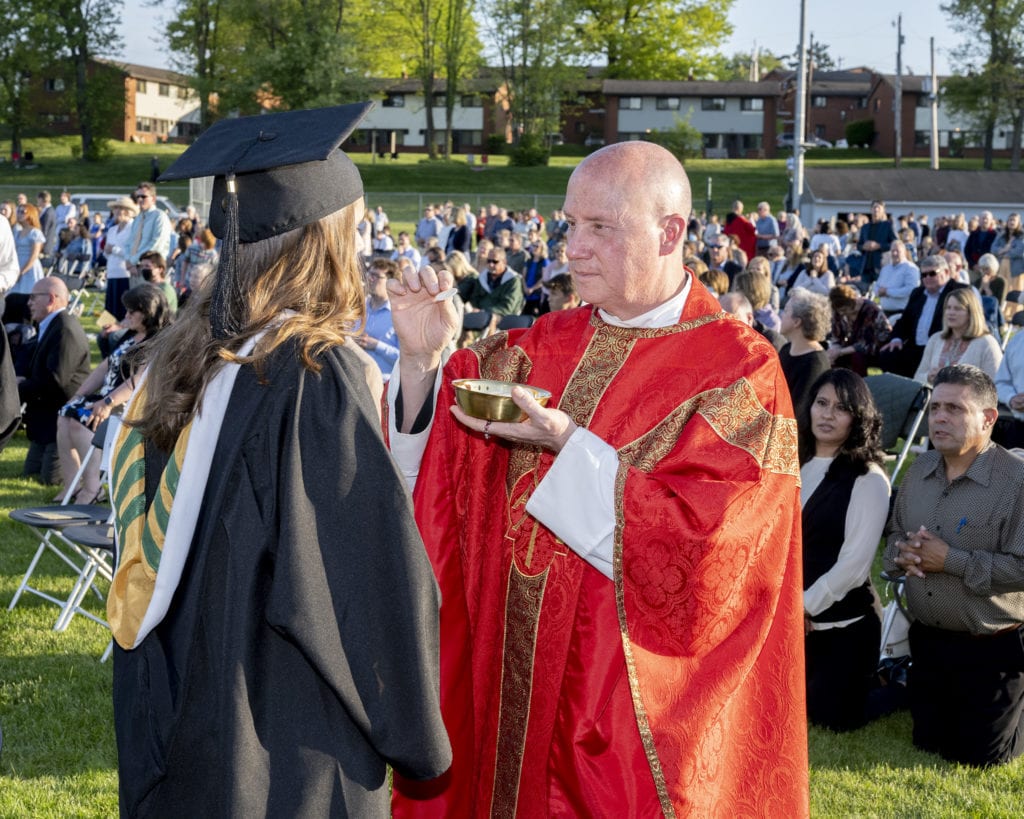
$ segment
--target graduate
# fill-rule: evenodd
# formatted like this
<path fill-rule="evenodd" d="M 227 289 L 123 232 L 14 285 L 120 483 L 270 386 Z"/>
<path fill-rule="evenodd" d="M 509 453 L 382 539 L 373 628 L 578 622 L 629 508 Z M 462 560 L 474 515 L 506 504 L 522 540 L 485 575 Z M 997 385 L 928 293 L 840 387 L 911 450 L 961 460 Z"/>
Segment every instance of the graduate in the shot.
<path fill-rule="evenodd" d="M 112 497 L 116 512 L 118 563 L 107 610 L 116 642 L 113 685 L 122 816 L 388 816 L 388 764 L 415 780 L 436 777 L 449 767 L 451 752 L 440 714 L 438 686 L 438 589 L 413 519 L 409 497 L 383 443 L 378 408 L 380 374 L 350 340 L 352 328 L 364 319 L 364 297 L 354 237 L 363 209 L 363 187 L 356 167 L 338 147 L 371 107 L 362 104 L 222 121 L 211 127 L 160 179 L 215 176 L 209 226 L 224 243 L 219 269 L 155 345 L 130 406 L 112 459 Z"/>

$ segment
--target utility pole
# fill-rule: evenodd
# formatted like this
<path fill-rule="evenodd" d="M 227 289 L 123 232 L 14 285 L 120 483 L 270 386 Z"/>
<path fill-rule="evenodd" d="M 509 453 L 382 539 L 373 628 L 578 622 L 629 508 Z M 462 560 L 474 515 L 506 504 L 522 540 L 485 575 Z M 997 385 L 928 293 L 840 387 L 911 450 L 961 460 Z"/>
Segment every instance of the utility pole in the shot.
<path fill-rule="evenodd" d="M 814 41 L 813 32 L 809 36 L 809 46 L 807 52 L 807 77 L 806 84 L 807 92 L 806 119 L 805 131 L 801 136 L 801 141 L 805 142 L 809 141 L 809 136 L 812 129 L 813 93 L 814 59 Z"/>
<path fill-rule="evenodd" d="M 793 146 L 794 155 L 793 180 L 791 194 L 791 208 L 795 210 L 799 209 L 804 186 L 803 137 L 805 133 L 807 73 L 807 61 L 806 44 L 807 40 L 806 23 L 806 8 L 807 0 L 800 0 L 800 16 L 797 87 L 795 98 L 796 105 Z"/>
<path fill-rule="evenodd" d="M 902 159 L 902 47 L 904 40 L 902 33 L 902 16 L 900 13 L 897 20 L 897 40 L 896 73 L 894 88 L 895 99 L 894 104 L 895 126 L 895 166 L 900 167 Z"/>
<path fill-rule="evenodd" d="M 930 37 L 930 56 L 931 60 L 930 69 L 930 113 L 931 127 L 930 144 L 931 170 L 939 170 L 938 116 L 938 86 L 934 50 L 934 37 Z"/>

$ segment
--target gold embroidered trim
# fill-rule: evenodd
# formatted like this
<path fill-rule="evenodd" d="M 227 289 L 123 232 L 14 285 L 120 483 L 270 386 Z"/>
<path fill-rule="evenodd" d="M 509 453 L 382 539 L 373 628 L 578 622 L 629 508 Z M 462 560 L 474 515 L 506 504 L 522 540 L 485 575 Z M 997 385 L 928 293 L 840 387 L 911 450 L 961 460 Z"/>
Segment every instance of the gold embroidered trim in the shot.
<path fill-rule="evenodd" d="M 507 347 L 507 333 L 499 332 L 475 344 L 470 348 L 477 357 L 482 378 L 525 383 L 532 371 L 533 363 L 522 348 L 517 346 Z M 537 468 L 541 451 L 541 447 L 523 446 L 516 445 L 511 447 L 506 475 L 506 494 L 510 496 L 516 484 L 522 476 Z"/>
<path fill-rule="evenodd" d="M 619 449 L 621 460 L 648 473 L 673 448 L 687 422 L 697 411 L 724 441 L 745 451 L 752 456 L 759 467 L 773 473 L 799 476 L 796 421 L 771 414 L 762 406 L 753 388 L 744 377 L 727 387 L 708 390 L 686 401 L 644 435 Z"/>
<path fill-rule="evenodd" d="M 664 816 L 668 819 L 674 819 L 675 813 L 642 698 L 640 692 L 639 680 L 630 640 L 625 608 L 622 557 L 625 516 L 623 506 L 626 479 L 630 466 L 623 460 L 616 475 L 615 490 L 615 506 L 616 524 L 614 534 L 613 563 L 613 574 L 617 612 L 631 695 L 638 728 Z"/>
<path fill-rule="evenodd" d="M 706 392 L 699 411 L 716 433 L 728 443 L 746 451 L 755 459 L 759 467 L 772 473 L 799 476 L 799 465 L 796 421 L 792 419 L 770 414 L 761 404 L 752 385 L 744 377 L 727 387 Z"/>
<path fill-rule="evenodd" d="M 505 624 L 494 783 L 490 816 L 515 817 L 529 718 L 538 628 L 548 570 L 533 577 L 524 576 L 513 563 L 510 567 L 506 598 Z"/>
<path fill-rule="evenodd" d="M 570 416 L 577 425 L 588 427 L 601 398 L 611 382 L 621 369 L 639 336 L 611 332 L 619 329 L 601 322 L 595 325 L 596 329 L 566 386 L 558 407 Z"/>
<path fill-rule="evenodd" d="M 590 325 L 596 328 L 602 328 L 606 330 L 612 335 L 625 339 L 658 338 L 692 330 L 714 321 L 733 318 L 729 313 L 719 312 L 704 315 L 697 318 L 666 327 L 650 328 L 641 328 L 621 327 L 608 324 L 601 319 L 595 307 L 590 317 Z"/>

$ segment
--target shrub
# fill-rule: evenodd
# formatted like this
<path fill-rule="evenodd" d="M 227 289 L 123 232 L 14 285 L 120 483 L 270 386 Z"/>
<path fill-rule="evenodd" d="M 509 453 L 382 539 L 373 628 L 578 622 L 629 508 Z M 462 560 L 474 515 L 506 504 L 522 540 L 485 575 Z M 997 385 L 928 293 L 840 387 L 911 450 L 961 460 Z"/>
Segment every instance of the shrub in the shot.
<path fill-rule="evenodd" d="M 688 158 L 701 157 L 703 149 L 703 134 L 686 119 L 677 116 L 672 128 L 665 130 L 656 130 L 647 135 L 648 140 L 664 147 L 676 156 L 681 161 Z"/>
<path fill-rule="evenodd" d="M 487 153 L 493 155 L 498 155 L 503 153 L 507 144 L 504 133 L 493 133 L 488 135 L 486 142 Z"/>
<path fill-rule="evenodd" d="M 845 134 L 847 141 L 850 146 L 857 146 L 870 147 L 874 140 L 876 133 L 873 119 L 865 119 L 851 122 L 846 125 L 845 130 Z"/>
<path fill-rule="evenodd" d="M 510 166 L 519 167 L 530 167 L 548 165 L 549 150 L 540 137 L 532 134 L 524 134 L 518 144 L 511 149 L 509 162 Z"/>

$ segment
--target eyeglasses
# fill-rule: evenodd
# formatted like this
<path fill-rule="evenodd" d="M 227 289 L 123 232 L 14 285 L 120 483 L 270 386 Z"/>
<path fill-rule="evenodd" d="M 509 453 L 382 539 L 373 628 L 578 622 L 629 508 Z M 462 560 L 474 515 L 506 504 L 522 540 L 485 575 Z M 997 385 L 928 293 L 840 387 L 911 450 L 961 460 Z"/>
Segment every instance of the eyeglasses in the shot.
<path fill-rule="evenodd" d="M 45 292 L 43 293 L 30 293 L 28 296 L 29 301 L 30 299 L 42 297 L 48 299 L 50 294 Z"/>
<path fill-rule="evenodd" d="M 143 201 L 151 197 L 149 194 L 137 194 L 132 197 L 134 201 Z"/>
<path fill-rule="evenodd" d="M 930 270 L 921 270 L 921 277 L 934 277 L 938 275 L 938 270 L 932 269 Z"/>
<path fill-rule="evenodd" d="M 498 264 L 500 260 L 496 259 L 490 259 L 490 258 L 486 260 L 486 264 L 489 265 L 494 265 Z"/>

